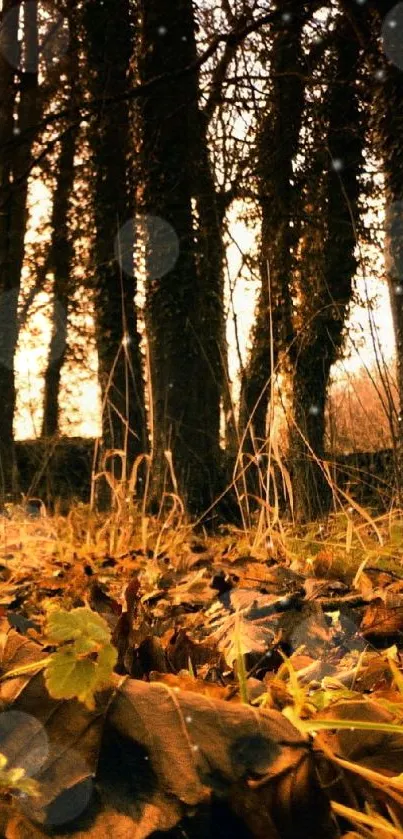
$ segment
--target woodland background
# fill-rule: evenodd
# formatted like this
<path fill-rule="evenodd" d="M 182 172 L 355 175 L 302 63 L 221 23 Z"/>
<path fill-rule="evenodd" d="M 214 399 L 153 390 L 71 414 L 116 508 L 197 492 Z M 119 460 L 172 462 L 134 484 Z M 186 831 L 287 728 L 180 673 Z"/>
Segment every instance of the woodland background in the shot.
<path fill-rule="evenodd" d="M 394 493 L 402 492 L 403 426 L 398 406 L 403 404 L 403 304 L 402 283 L 403 167 L 403 65 L 401 4 L 352 0 L 319 2 L 244 0 L 90 0 L 61 3 L 3 0 L 0 36 L 0 393 L 0 447 L 3 499 L 22 485 L 31 455 L 14 444 L 16 400 L 15 357 L 22 328 L 35 307 L 46 307 L 52 326 L 44 377 L 42 430 L 36 457 L 56 444 L 60 430 L 60 405 L 71 387 L 68 370 L 86 369 L 94 346 L 103 407 L 101 451 L 118 478 L 135 477 L 134 488 L 157 504 L 171 492 L 182 499 L 190 513 L 201 514 L 218 498 L 226 515 L 235 515 L 237 486 L 252 499 L 268 496 L 267 475 L 286 458 L 295 513 L 304 520 L 327 511 L 333 496 L 322 462 L 336 440 L 338 451 L 351 448 L 352 430 L 345 427 L 342 392 L 328 400 L 332 369 L 345 348 L 347 319 L 354 297 L 356 272 L 365 270 L 363 251 L 382 245 L 385 257 L 380 270 L 389 285 L 396 341 L 396 372 L 378 358 L 372 418 L 368 421 L 368 392 L 355 397 L 356 434 L 367 448 L 385 447 L 376 432 L 384 428 L 391 455 Z M 243 257 L 260 290 L 247 360 L 241 367 L 239 400 L 235 400 L 228 370 L 227 320 L 231 305 L 231 290 L 226 282 L 227 243 L 234 204 L 248 224 L 258 230 L 258 255 Z M 278 376 L 286 397 L 287 435 L 278 442 L 273 430 Z M 32 237 L 40 184 L 51 190 L 50 212 Z M 99 504 L 109 503 L 106 483 Z"/>

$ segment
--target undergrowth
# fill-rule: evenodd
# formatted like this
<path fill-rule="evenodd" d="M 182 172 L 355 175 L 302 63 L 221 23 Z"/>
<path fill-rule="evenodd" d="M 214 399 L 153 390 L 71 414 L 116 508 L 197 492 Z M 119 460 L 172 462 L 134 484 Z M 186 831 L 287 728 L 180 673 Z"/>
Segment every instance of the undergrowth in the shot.
<path fill-rule="evenodd" d="M 49 646 L 40 665 L 51 697 L 78 700 L 94 710 L 97 693 L 113 681 L 113 672 L 150 680 L 150 673 L 143 670 L 138 652 L 144 643 L 156 643 L 160 662 L 166 656 L 171 670 L 156 676 L 166 683 L 204 693 L 214 673 L 217 690 L 229 691 L 225 696 L 251 708 L 277 709 L 335 765 L 384 790 L 394 800 L 403 796 L 402 777 L 389 777 L 339 755 L 324 734 L 348 730 L 403 736 L 403 677 L 399 647 L 388 638 L 377 666 L 389 693 L 379 695 L 379 705 L 394 717 L 390 722 L 336 717 L 337 703 L 363 698 L 359 677 L 375 667 L 370 645 L 352 630 L 348 648 L 343 648 L 343 615 L 333 603 L 347 594 L 371 604 L 383 584 L 403 586 L 403 510 L 392 506 L 385 514 L 361 505 L 334 481 L 328 464 L 315 459 L 330 487 L 333 504 L 332 512 L 318 521 L 303 524 L 295 513 L 292 482 L 283 453 L 271 433 L 261 448 L 253 438 L 253 453 L 244 454 L 245 435 L 241 438 L 230 484 L 225 490 L 236 495 L 242 525 L 220 524 L 212 534 L 202 524 L 214 505 L 194 522 L 188 516 L 177 485 L 171 452 L 165 452 L 168 476 L 175 491 L 168 493 L 157 514 L 149 513 L 148 492 L 152 454 L 138 457 L 128 475 L 125 451 L 108 451 L 93 471 L 90 503 L 74 503 L 67 514 L 50 513 L 39 499 L 25 497 L 20 505 L 11 504 L 0 519 L 0 561 L 6 583 L 2 617 L 13 614 L 14 586 L 19 588 L 17 626 L 28 626 L 27 635 Z M 358 836 L 377 838 L 386 834 L 403 839 L 403 828 L 392 809 L 388 815 L 369 798 L 364 812 L 337 800 L 331 802 L 336 817 L 354 825 Z M 5 755 L 0 755 L 0 786 L 34 795 L 38 792 L 15 767 L 8 771 Z M 306 588 L 291 619 L 305 625 L 305 631 L 290 649 L 293 627 L 283 623 L 299 589 Z M 113 502 L 108 513 L 96 509 L 96 487 L 99 480 L 106 481 Z M 38 661 L 9 671 L 5 679 L 38 671 Z M 108 469 L 111 458 L 121 458 L 124 480 L 117 480 Z M 318 620 L 317 612 L 308 612 L 324 591 L 328 611 Z M 175 649 L 179 638 L 185 644 L 180 666 L 172 664 L 170 649 Z M 136 496 L 140 466 L 146 472 L 143 497 Z M 276 569 L 283 586 L 282 596 L 273 588 L 272 571 Z M 250 491 L 250 469 L 257 475 L 254 492 Z M 266 628 L 273 612 L 272 628 Z"/>

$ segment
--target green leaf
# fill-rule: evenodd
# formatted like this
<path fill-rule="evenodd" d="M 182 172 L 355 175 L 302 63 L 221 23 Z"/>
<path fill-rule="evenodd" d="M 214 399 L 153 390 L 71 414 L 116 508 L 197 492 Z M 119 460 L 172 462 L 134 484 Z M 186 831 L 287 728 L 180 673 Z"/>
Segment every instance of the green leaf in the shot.
<path fill-rule="evenodd" d="M 356 699 L 359 695 L 355 692 L 343 687 L 339 689 L 332 689 L 320 688 L 309 694 L 309 704 L 313 705 L 318 711 L 324 710 L 335 703 L 340 700 Z"/>
<path fill-rule="evenodd" d="M 97 651 L 99 647 L 99 644 L 89 637 L 81 636 L 75 640 L 72 646 L 77 657 L 90 654 Z"/>
<path fill-rule="evenodd" d="M 110 644 L 106 644 L 101 650 L 96 661 L 88 658 L 77 658 L 73 648 L 62 649 L 53 654 L 52 659 L 46 670 L 45 679 L 47 688 L 51 696 L 56 699 L 69 699 L 76 698 L 87 706 L 92 711 L 95 707 L 94 695 L 96 691 L 108 686 L 111 680 L 112 672 L 117 660 L 117 650 Z"/>
<path fill-rule="evenodd" d="M 24 768 L 19 767 L 7 768 L 8 759 L 2 752 L 0 755 L 0 791 L 11 791 L 15 790 L 34 797 L 39 795 L 39 786 L 37 781 L 26 777 Z"/>
<path fill-rule="evenodd" d="M 86 638 L 88 642 L 92 641 L 93 645 L 89 651 L 93 650 L 95 644 L 104 644 L 109 642 L 110 638 L 110 631 L 108 626 L 102 617 L 87 607 L 79 607 L 69 612 L 62 610 L 56 609 L 49 612 L 48 616 L 46 629 L 47 635 L 50 641 L 59 643 L 80 640 L 82 644 Z"/>

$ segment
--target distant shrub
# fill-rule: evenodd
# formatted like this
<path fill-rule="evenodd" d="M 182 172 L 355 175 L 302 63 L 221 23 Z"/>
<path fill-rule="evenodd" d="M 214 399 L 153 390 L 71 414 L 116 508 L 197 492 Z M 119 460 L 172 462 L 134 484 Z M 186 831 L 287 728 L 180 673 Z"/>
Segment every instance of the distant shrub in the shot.
<path fill-rule="evenodd" d="M 386 371 L 382 381 L 378 370 L 373 368 L 369 370 L 362 368 L 358 373 L 350 375 L 345 380 L 334 382 L 329 396 L 327 416 L 327 439 L 326 448 L 334 453 L 360 451 L 366 451 L 391 448 L 393 444 L 392 428 L 396 428 L 398 401 L 397 387 L 393 367 Z"/>

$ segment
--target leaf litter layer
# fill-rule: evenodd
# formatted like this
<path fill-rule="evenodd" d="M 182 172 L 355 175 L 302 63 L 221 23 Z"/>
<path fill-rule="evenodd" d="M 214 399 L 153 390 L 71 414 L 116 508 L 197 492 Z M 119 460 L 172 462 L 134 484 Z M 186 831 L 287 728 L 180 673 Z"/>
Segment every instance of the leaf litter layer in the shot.
<path fill-rule="evenodd" d="M 1 519 L 0 588 L 1 627 L 0 736 L 1 835 L 10 839 L 47 836 L 117 837 L 182 836 L 294 837 L 403 836 L 403 680 L 401 646 L 403 619 L 403 517 L 398 513 L 376 520 L 345 510 L 319 526 L 266 533 L 225 528 L 212 538 L 183 524 L 125 516 L 98 517 L 79 505 L 66 517 L 29 517 L 22 508 Z"/>

